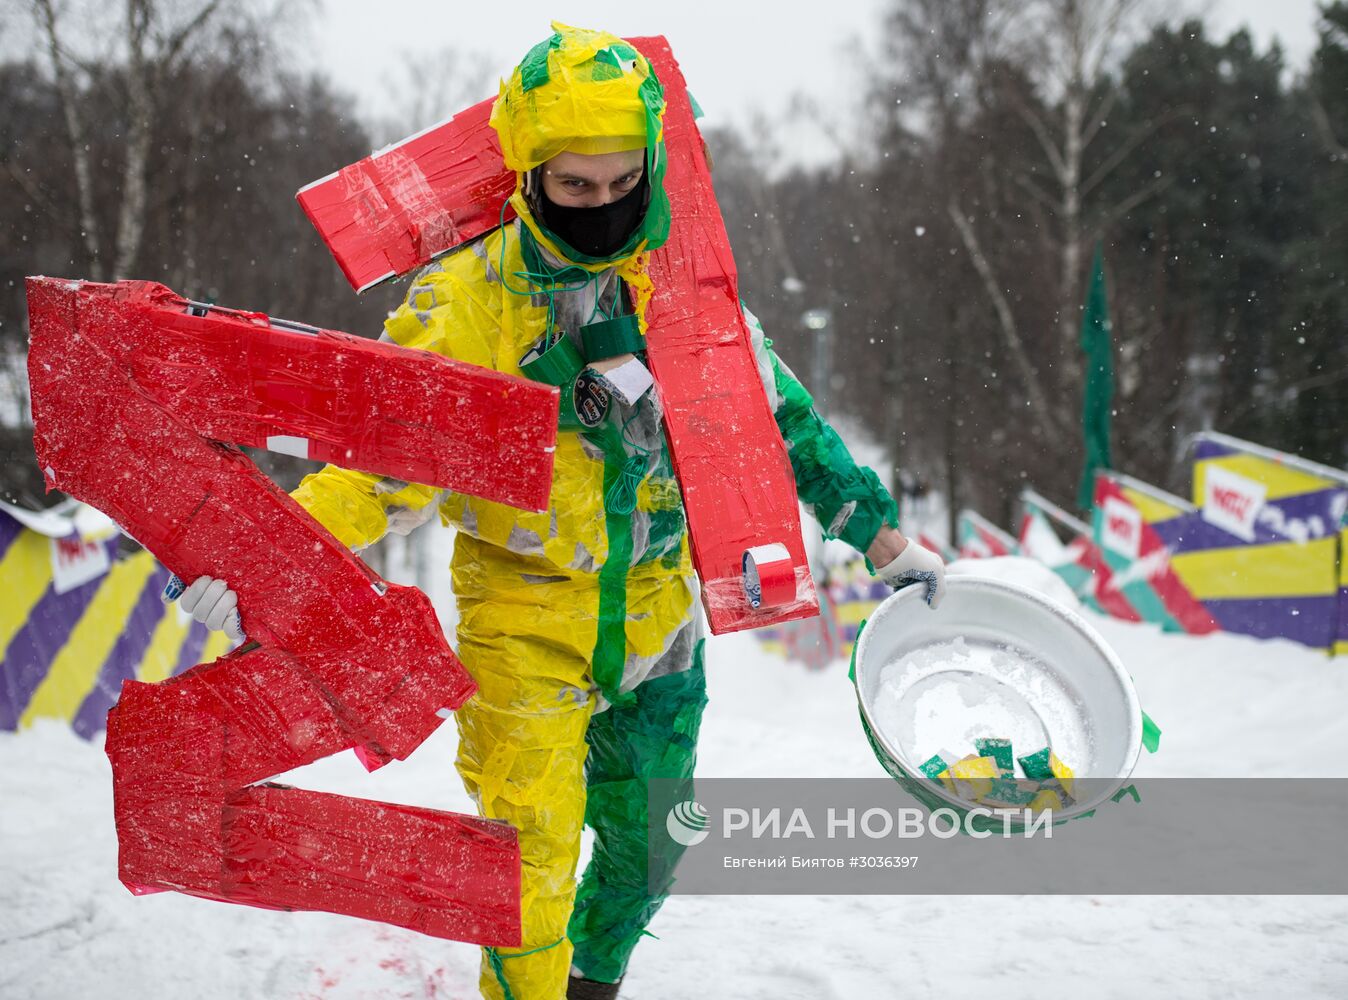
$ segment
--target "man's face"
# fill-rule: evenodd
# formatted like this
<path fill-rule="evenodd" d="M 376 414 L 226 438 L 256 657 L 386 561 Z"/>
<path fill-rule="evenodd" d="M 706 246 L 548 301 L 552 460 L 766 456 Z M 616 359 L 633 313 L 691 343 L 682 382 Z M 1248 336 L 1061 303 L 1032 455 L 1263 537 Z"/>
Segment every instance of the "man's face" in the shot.
<path fill-rule="evenodd" d="M 555 205 L 580 208 L 596 207 L 615 201 L 632 191 L 640 180 L 644 169 L 645 152 L 642 148 L 628 151 L 598 154 L 561 153 L 543 164 L 542 179 L 544 193 Z"/>

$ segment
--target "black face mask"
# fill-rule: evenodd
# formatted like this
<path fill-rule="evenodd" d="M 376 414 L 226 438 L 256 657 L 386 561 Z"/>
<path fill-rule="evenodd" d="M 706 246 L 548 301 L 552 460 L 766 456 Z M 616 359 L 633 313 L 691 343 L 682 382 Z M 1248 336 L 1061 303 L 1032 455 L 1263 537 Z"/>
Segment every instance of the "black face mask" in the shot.
<path fill-rule="evenodd" d="M 648 185 L 646 174 L 644 170 L 641 178 L 631 191 L 617 200 L 601 206 L 587 207 L 561 206 L 551 201 L 540 185 L 539 192 L 543 224 L 554 234 L 574 249 L 590 257 L 605 258 L 616 254 L 625 246 L 644 218 Z"/>

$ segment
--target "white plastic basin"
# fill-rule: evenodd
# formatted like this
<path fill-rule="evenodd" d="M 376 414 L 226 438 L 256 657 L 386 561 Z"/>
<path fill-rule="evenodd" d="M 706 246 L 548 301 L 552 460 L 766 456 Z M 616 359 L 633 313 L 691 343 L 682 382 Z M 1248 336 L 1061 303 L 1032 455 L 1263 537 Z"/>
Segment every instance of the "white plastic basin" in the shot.
<path fill-rule="evenodd" d="M 1088 782 L 1086 796 L 1054 815 L 1063 821 L 1095 808 L 1124 784 L 1136 764 L 1142 741 L 1142 714 L 1132 680 L 1109 645 L 1082 616 L 1046 596 L 1012 582 L 972 576 L 949 575 L 945 599 L 936 612 L 925 606 L 922 587 L 909 586 L 888 597 L 868 620 L 854 651 L 855 681 L 861 711 L 878 754 L 939 799 L 966 810 L 973 805 L 923 775 L 919 767 L 933 751 L 931 733 L 942 731 L 1008 738 L 1006 719 L 1015 714 L 1018 733 L 1040 733 L 1080 778 L 1107 779 Z M 1024 746 L 1024 739 L 1012 747 L 1017 755 L 1032 753 L 1045 744 Z M 947 656 L 948 646 L 962 639 L 961 654 Z M 975 751 L 971 743 L 947 748 L 961 754 Z M 945 716 L 932 718 L 932 706 L 944 705 Z M 980 726 L 979 711 L 987 712 L 989 725 Z M 1070 746 L 1071 760 L 1058 751 Z M 882 677 L 892 690 L 882 694 Z"/>

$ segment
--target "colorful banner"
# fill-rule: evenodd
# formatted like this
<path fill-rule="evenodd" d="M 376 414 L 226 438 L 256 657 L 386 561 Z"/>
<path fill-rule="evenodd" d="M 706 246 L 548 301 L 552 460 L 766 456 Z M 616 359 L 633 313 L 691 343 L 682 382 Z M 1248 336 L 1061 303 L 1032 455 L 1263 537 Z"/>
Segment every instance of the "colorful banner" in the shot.
<path fill-rule="evenodd" d="M 967 508 L 959 512 L 956 531 L 958 557 L 963 558 L 984 558 L 1011 555 L 1016 551 L 1017 542 L 1013 537 L 974 511 Z"/>
<path fill-rule="evenodd" d="M 1199 516 L 1193 507 L 1180 498 L 1116 472 L 1097 472 L 1092 540 L 1111 575 L 1097 588 L 1102 605 L 1118 596 L 1130 606 L 1140 620 L 1158 623 L 1166 630 L 1202 634 L 1218 630 L 1219 626 L 1172 563 L 1182 549 L 1185 530 L 1191 531 Z"/>
<path fill-rule="evenodd" d="M 863 559 L 832 569 L 828 574 L 827 589 L 837 622 L 841 657 L 849 659 L 861 625 L 879 604 L 893 593 L 893 589 L 870 574 Z"/>
<path fill-rule="evenodd" d="M 1091 527 L 1032 490 L 1022 492 L 1023 514 L 1018 549 L 1020 554 L 1044 563 L 1068 584 L 1085 605 L 1104 614 L 1130 621 L 1140 621 L 1142 617 L 1113 584 L 1113 570 L 1094 541 Z"/>
<path fill-rule="evenodd" d="M 1092 521 L 1089 525 L 1030 489 L 1023 492 L 1020 537 L 1013 539 L 972 510 L 961 511 L 958 522 L 958 557 L 969 558 L 1019 554 L 1041 561 L 1063 579 L 1089 608 L 1119 619 L 1157 623 L 1167 630 L 1203 634 L 1220 630 L 1266 638 L 1283 638 L 1348 656 L 1348 473 L 1216 433 L 1203 433 L 1194 438 L 1193 503 L 1117 472 L 1098 472 Z M 865 575 L 862 563 L 831 571 L 827 585 L 844 655 L 855 638 L 856 628 L 888 592 Z"/>
<path fill-rule="evenodd" d="M 835 608 L 825 589 L 819 589 L 820 614 L 812 618 L 791 620 L 755 632 L 766 650 L 801 663 L 810 669 L 821 669 L 845 654 Z"/>
<path fill-rule="evenodd" d="M 1097 476 L 1094 540 L 1114 574 L 1108 586 L 1122 595 L 1144 620 L 1160 623 L 1166 629 L 1199 634 L 1219 630 L 1265 638 L 1286 638 L 1314 648 L 1332 650 L 1341 625 L 1339 547 L 1343 492 L 1330 480 L 1274 459 L 1206 442 L 1197 453 L 1193 492 L 1202 504 L 1194 504 L 1115 472 Z"/>
<path fill-rule="evenodd" d="M 1193 500 L 1201 512 L 1201 524 L 1185 538 L 1180 571 L 1194 578 L 1196 590 L 1223 628 L 1264 636 L 1285 636 L 1315 647 L 1348 653 L 1348 575 L 1344 565 L 1348 530 L 1348 473 L 1211 431 L 1194 437 Z M 1233 552 L 1243 542 L 1246 549 Z"/>
<path fill-rule="evenodd" d="M 1348 655 L 1348 518 L 1346 518 L 1340 533 L 1340 543 L 1339 612 L 1334 651 L 1336 655 Z"/>
<path fill-rule="evenodd" d="M 13 510 L 0 507 L 0 592 L 6 596 L 0 607 L 0 730 L 16 730 L 44 717 L 65 719 L 85 739 L 103 730 L 107 713 L 119 696 L 123 679 L 154 682 L 225 653 L 231 644 L 221 632 L 212 633 L 159 598 L 169 574 L 144 550 L 119 561 L 116 532 L 82 535 L 70 519 Z"/>
<path fill-rule="evenodd" d="M 946 562 L 952 561 L 956 556 L 954 550 L 925 530 L 919 530 L 917 537 L 918 543 L 940 556 Z"/>

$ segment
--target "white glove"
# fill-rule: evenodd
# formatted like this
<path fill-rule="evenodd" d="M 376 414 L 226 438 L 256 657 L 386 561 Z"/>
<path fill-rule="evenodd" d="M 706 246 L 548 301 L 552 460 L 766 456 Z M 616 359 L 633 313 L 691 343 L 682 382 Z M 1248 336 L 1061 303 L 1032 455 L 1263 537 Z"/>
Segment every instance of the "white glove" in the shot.
<path fill-rule="evenodd" d="M 897 589 L 911 583 L 918 582 L 925 584 L 926 591 L 925 600 L 934 611 L 939 605 L 945 594 L 945 566 L 941 557 L 909 538 L 907 544 L 899 555 L 889 563 L 876 569 L 876 575 L 886 584 Z"/>
<path fill-rule="evenodd" d="M 237 595 L 224 581 L 201 575 L 190 587 L 184 589 L 183 582 L 176 575 L 171 578 L 164 591 L 163 598 L 167 603 L 181 595 L 181 606 L 196 620 L 214 631 L 224 631 L 229 638 L 240 643 L 245 638 L 237 605 Z"/>

